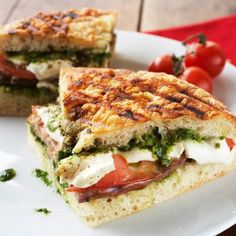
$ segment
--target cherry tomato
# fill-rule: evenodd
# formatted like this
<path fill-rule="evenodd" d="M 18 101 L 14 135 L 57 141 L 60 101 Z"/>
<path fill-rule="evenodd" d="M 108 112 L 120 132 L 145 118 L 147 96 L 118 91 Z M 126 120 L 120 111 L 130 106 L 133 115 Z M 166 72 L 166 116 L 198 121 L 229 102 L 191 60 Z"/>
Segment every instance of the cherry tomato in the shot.
<path fill-rule="evenodd" d="M 213 85 L 211 77 L 209 76 L 207 72 L 202 69 L 198 67 L 189 67 L 188 69 L 187 67 L 183 73 L 180 78 L 187 81 L 188 82 L 193 84 L 205 90 L 210 93 L 212 93 L 213 89 Z"/>
<path fill-rule="evenodd" d="M 226 57 L 224 52 L 220 45 L 214 42 L 208 41 L 206 41 L 205 44 L 197 42 L 198 43 L 195 42 L 187 46 L 187 49 L 184 61 L 186 67 L 197 66 L 203 69 L 213 78 L 220 74 L 224 67 L 226 61 Z"/>
<path fill-rule="evenodd" d="M 4 75 L 11 76 L 15 76 L 19 78 L 32 80 L 36 79 L 35 75 L 29 71 L 28 71 L 24 69 L 15 67 L 14 65 L 7 62 L 4 56 L 0 55 L 0 73 Z"/>
<path fill-rule="evenodd" d="M 226 138 L 226 140 L 227 144 L 230 149 L 231 150 L 235 145 L 235 144 L 233 140 L 234 139 L 228 138 Z"/>
<path fill-rule="evenodd" d="M 153 60 L 149 66 L 148 71 L 155 72 L 163 72 L 169 74 L 174 74 L 174 73 L 173 69 L 174 65 L 171 54 L 164 54 L 163 56 L 157 57 L 154 61 Z"/>

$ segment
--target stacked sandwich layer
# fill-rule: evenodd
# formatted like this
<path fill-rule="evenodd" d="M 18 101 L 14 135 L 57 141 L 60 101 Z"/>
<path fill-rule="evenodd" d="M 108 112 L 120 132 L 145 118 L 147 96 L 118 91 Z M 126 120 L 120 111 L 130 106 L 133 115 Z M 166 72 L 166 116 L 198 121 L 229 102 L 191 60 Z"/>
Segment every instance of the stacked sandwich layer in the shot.
<path fill-rule="evenodd" d="M 163 183 L 178 170 L 187 171 L 190 167 L 198 170 L 199 177 L 188 186 L 183 191 L 214 178 L 233 168 L 235 150 L 234 146 L 236 119 L 223 105 L 206 92 L 196 87 L 169 75 L 144 72 L 135 72 L 124 70 L 73 68 L 69 68 L 61 70 L 60 81 L 60 106 L 34 107 L 33 112 L 28 121 L 31 133 L 44 149 L 51 165 L 49 169 L 61 191 L 69 198 L 73 194 L 79 203 L 88 202 L 86 206 L 90 209 L 101 203 L 100 199 L 117 203 L 122 198 L 124 208 L 124 195 L 130 193 L 152 188 L 152 184 Z M 208 170 L 210 164 L 212 168 L 211 177 L 205 179 L 200 177 L 201 173 L 205 173 L 204 168 Z M 100 223 L 112 219 L 112 217 L 106 217 L 104 212 L 98 216 L 103 218 L 95 222 Z M 137 207 L 142 209 L 151 203 Z M 180 175 L 179 184 L 183 184 Z M 152 194 L 159 195 L 153 189 Z M 137 211 L 133 209 L 129 213 Z M 93 215 L 93 219 L 97 217 Z"/>
<path fill-rule="evenodd" d="M 85 9 L 81 10 L 71 10 L 63 12 L 58 12 L 50 14 L 43 13 L 39 13 L 33 17 L 25 19 L 0 27 L 0 74 L 1 98 L 5 107 L 8 102 L 9 95 L 14 97 L 21 96 L 23 100 L 28 95 L 28 99 L 35 102 L 30 104 L 43 104 L 56 99 L 57 93 L 58 80 L 60 68 L 65 67 L 79 66 L 92 67 L 107 67 L 112 53 L 115 40 L 113 31 L 116 23 L 116 13 L 108 11 L 102 11 L 94 9 Z M 29 113 L 30 105 L 26 105 L 28 111 L 16 112 L 21 108 L 15 103 L 16 109 L 5 113 L 9 115 L 24 115 Z"/>

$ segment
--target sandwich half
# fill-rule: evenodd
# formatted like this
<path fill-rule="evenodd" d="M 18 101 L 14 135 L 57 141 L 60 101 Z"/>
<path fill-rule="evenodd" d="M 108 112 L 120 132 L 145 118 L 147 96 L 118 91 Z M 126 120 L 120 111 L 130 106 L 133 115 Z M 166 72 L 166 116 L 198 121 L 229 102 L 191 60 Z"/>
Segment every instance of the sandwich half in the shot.
<path fill-rule="evenodd" d="M 79 216 L 89 225 L 94 226 L 130 214 L 166 200 L 203 184 L 227 173 L 236 167 L 235 150 L 234 143 L 236 132 L 236 118 L 222 103 L 218 101 L 207 92 L 173 76 L 162 73 L 154 73 L 143 71 L 135 72 L 127 70 L 122 70 L 87 68 L 65 68 L 61 70 L 59 83 L 60 93 L 60 105 L 54 105 L 45 107 L 35 106 L 28 120 L 29 134 L 33 143 L 39 148 L 45 168 L 49 173 L 57 187 L 66 200 Z"/>
<path fill-rule="evenodd" d="M 116 24 L 117 16 L 115 12 L 92 9 L 83 9 L 81 10 L 69 10 L 61 12 L 47 13 L 38 13 L 32 17 L 23 19 L 4 26 L 0 26 L 0 115 L 14 115 L 21 116 L 30 115 L 31 104 L 45 104 L 49 102 L 55 101 L 58 94 L 58 80 L 60 68 L 65 67 L 79 66 L 88 67 L 107 67 L 109 63 L 114 46 L 115 40 L 115 35 L 113 31 Z"/>

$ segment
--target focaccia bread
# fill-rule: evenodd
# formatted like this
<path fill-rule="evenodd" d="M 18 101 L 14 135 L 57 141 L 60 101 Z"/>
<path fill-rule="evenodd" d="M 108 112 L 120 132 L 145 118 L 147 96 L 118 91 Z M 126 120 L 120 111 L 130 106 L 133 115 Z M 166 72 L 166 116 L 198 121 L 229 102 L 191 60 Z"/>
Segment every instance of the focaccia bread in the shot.
<path fill-rule="evenodd" d="M 109 11 L 87 8 L 81 10 L 73 9 L 65 11 L 46 13 L 41 12 L 32 17 L 27 18 L 5 25 L 0 28 L 0 48 L 1 52 L 10 51 L 16 52 L 25 51 L 41 51 L 43 52 L 52 50 L 57 51 L 64 51 L 75 50 L 77 51 L 84 48 L 91 49 L 91 48 L 102 49 L 109 47 L 113 39 L 113 35 L 112 33 L 117 21 L 117 13 L 114 11 Z"/>
<path fill-rule="evenodd" d="M 86 67 L 108 67 L 112 55 L 114 50 L 115 40 L 114 28 L 116 24 L 117 18 L 116 12 L 88 8 L 79 10 L 74 9 L 70 10 L 51 13 L 39 13 L 31 17 L 25 18 L 6 25 L 0 26 L 0 66 L 1 64 L 0 80 L 1 96 L 12 101 L 12 109 L 6 108 L 3 102 L 0 105 L 4 109 L 0 111 L 0 115 L 9 115 L 24 116 L 29 115 L 30 105 L 41 104 L 47 104 L 49 102 L 54 101 L 58 94 L 58 80 L 60 69 L 63 67 L 81 66 Z M 45 91 L 45 89 L 50 91 L 43 94 L 43 99 L 33 98 L 25 96 L 30 93 L 22 95 L 25 99 L 13 99 L 16 91 L 20 94 L 27 90 L 31 90 L 31 94 Z M 5 90 L 12 91 L 12 93 L 4 93 Z M 21 113 L 16 111 L 21 109 Z"/>
<path fill-rule="evenodd" d="M 66 119 L 70 123 L 69 127 L 74 123 L 73 128 L 78 129 L 82 126 L 89 129 L 89 135 L 94 141 L 97 137 L 101 143 L 111 145 L 124 145 L 133 137 L 134 133 L 140 132 L 144 133 L 154 126 L 159 126 L 163 128 L 167 125 L 169 129 L 174 129 L 179 127 L 190 128 L 194 128 L 204 135 L 209 135 L 214 136 L 220 133 L 222 135 L 227 134 L 234 138 L 236 126 L 235 118 L 222 103 L 218 101 L 207 92 L 193 85 L 177 79 L 173 76 L 162 73 L 155 73 L 143 71 L 135 72 L 127 70 L 123 70 L 75 68 L 65 68 L 61 71 L 60 80 L 60 100 L 61 108 Z"/>
<path fill-rule="evenodd" d="M 236 118 L 226 107 L 207 92 L 173 76 L 162 73 L 154 73 L 143 71 L 136 72 L 128 70 L 88 68 L 65 68 L 61 71 L 59 84 L 60 92 L 59 105 L 55 106 L 42 107 L 38 106 L 33 108 L 32 114 L 28 119 L 28 124 L 30 136 L 38 144 L 45 169 L 49 172 L 56 186 L 79 216 L 88 224 L 94 226 L 137 211 L 171 198 L 181 193 L 192 189 L 227 173 L 236 167 L 235 149 Z"/>

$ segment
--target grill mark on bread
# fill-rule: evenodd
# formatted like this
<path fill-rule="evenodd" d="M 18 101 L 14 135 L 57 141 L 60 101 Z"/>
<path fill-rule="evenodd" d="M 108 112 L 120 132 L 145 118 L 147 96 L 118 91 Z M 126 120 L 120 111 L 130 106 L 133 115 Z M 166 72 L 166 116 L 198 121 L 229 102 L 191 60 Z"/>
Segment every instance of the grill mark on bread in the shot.
<path fill-rule="evenodd" d="M 123 99 L 127 99 L 131 100 L 133 98 L 130 94 L 126 94 L 128 93 L 122 91 L 121 89 L 116 89 L 118 90 L 114 91 L 114 93 L 116 96 L 118 98 L 122 100 Z M 109 89 L 108 91 L 110 91 Z"/>
<path fill-rule="evenodd" d="M 204 118 L 205 112 L 200 110 L 201 109 L 198 109 L 194 107 L 187 105 L 183 105 L 185 108 L 192 112 L 196 114 L 196 116 L 202 119 Z"/>
<path fill-rule="evenodd" d="M 64 80 L 67 86 L 63 94 L 64 98 L 63 102 L 65 114 L 70 113 L 71 108 L 70 103 L 81 106 L 89 104 L 97 104 L 97 110 L 88 110 L 82 114 L 83 118 L 92 121 L 95 115 L 98 122 L 98 113 L 100 117 L 99 125 L 105 125 L 109 117 L 105 118 L 104 116 L 117 116 L 113 121 L 123 127 L 127 125 L 143 122 L 161 117 L 164 119 L 174 119 L 183 116 L 191 116 L 203 120 L 210 119 L 216 115 L 220 115 L 222 111 L 221 104 L 205 91 L 187 83 L 179 80 L 172 76 L 161 73 L 139 72 L 136 73 L 131 71 L 125 70 L 99 69 L 92 68 L 90 69 L 85 68 L 77 69 L 68 69 L 68 73 L 63 73 L 62 80 Z M 72 101 L 64 101 L 72 96 Z M 88 90 L 92 95 L 87 95 Z M 189 90 L 187 96 L 185 90 Z M 201 101 L 203 96 L 205 101 Z"/>
<path fill-rule="evenodd" d="M 147 110 L 148 109 L 152 111 L 157 112 L 161 114 L 162 113 L 161 109 L 162 111 L 162 107 L 159 105 L 152 104 L 152 105 L 147 106 Z"/>
<path fill-rule="evenodd" d="M 32 24 L 28 21 L 26 21 L 21 24 L 23 25 L 22 28 L 27 30 L 34 34 L 38 32 L 38 30 L 33 24 L 31 25 Z"/>
<path fill-rule="evenodd" d="M 168 96 L 164 98 L 166 98 L 166 99 L 170 101 L 170 102 L 181 103 L 183 99 L 172 97 L 174 96 Z"/>
<path fill-rule="evenodd" d="M 72 19 L 74 19 L 78 18 L 78 15 L 72 12 L 70 12 L 66 15 L 68 16 Z"/>
<path fill-rule="evenodd" d="M 183 86 L 181 86 L 178 84 L 172 84 L 172 86 L 176 88 L 177 91 L 179 91 L 179 93 L 188 96 L 186 97 L 191 97 L 196 100 L 200 102 L 205 104 L 206 105 L 210 106 L 218 110 L 223 110 L 227 112 L 228 112 L 227 108 L 224 104 L 219 101 L 215 99 L 214 98 L 213 96 L 209 96 L 209 94 L 208 94 L 204 96 L 199 96 L 195 95 L 196 90 L 195 88 L 187 89 L 183 89 Z M 213 101 L 212 99 L 213 97 Z"/>
<path fill-rule="evenodd" d="M 60 36 L 66 36 L 68 32 L 69 24 L 75 21 L 88 21 L 88 22 L 92 20 L 92 18 L 100 17 L 104 15 L 110 14 L 110 12 L 102 11 L 95 9 L 89 8 L 85 8 L 87 9 L 77 10 L 73 9 L 63 12 L 46 13 L 40 12 L 33 16 L 22 21 L 18 24 L 14 26 L 14 28 L 9 29 L 7 33 L 10 35 L 14 35 L 21 32 L 28 32 L 34 35 L 41 34 L 45 35 L 51 32 L 51 31 L 56 33 Z"/>
<path fill-rule="evenodd" d="M 50 29 L 56 33 L 57 33 L 60 35 L 66 35 L 68 31 L 68 23 L 64 22 L 64 18 L 66 16 L 65 13 L 63 18 L 63 13 L 61 17 L 59 17 L 59 13 L 56 15 L 52 15 L 49 17 L 40 17 L 40 14 L 43 15 L 43 13 L 39 13 L 39 14 L 30 20 L 30 19 L 27 21 L 23 21 L 19 28 L 23 28 L 21 29 L 26 30 L 33 34 L 36 34 L 40 32 L 42 28 L 40 25 L 38 27 L 35 23 L 34 18 L 42 20 L 44 25 L 43 30 L 44 28 L 45 33 Z"/>
<path fill-rule="evenodd" d="M 204 118 L 205 112 L 200 110 L 201 109 L 197 109 L 197 108 L 190 105 L 183 104 L 180 103 L 184 100 L 181 98 L 176 98 L 172 96 L 168 96 L 165 98 L 171 102 L 176 103 L 177 103 L 181 104 L 183 106 L 183 110 L 185 108 L 186 109 L 194 113 L 195 113 L 196 116 L 202 119 Z M 179 109 L 176 110 L 182 110 L 180 107 Z"/>
<path fill-rule="evenodd" d="M 85 116 L 86 113 L 85 110 L 84 110 L 79 106 L 75 106 L 70 110 L 69 117 L 70 115 L 70 119 L 75 120 L 82 118 L 84 116 Z"/>
<path fill-rule="evenodd" d="M 117 115 L 122 116 L 133 120 L 137 120 L 137 118 L 136 118 L 134 113 L 130 110 L 127 110 L 123 111 Z"/>

